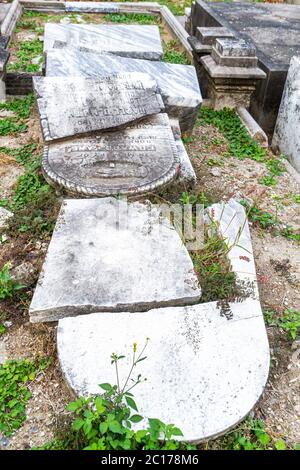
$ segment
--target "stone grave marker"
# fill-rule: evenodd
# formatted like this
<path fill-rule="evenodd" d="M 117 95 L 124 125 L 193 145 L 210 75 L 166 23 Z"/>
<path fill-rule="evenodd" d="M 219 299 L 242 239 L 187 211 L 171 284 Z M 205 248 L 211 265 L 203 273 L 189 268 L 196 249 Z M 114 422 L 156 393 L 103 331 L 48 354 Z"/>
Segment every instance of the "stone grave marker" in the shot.
<path fill-rule="evenodd" d="M 49 247 L 45 262 L 30 307 L 30 318 L 32 322 L 56 321 L 64 317 L 85 314 L 92 312 L 135 311 L 170 305 L 184 305 L 198 302 L 201 292 L 191 259 L 179 235 L 167 218 L 162 217 L 158 208 L 150 204 L 127 203 L 126 199 L 106 198 L 102 199 L 72 199 L 64 200 Z"/>
<path fill-rule="evenodd" d="M 85 134 L 93 131 L 118 128 L 147 116 L 159 113 L 164 107 L 162 99 L 159 93 L 156 81 L 147 74 L 136 72 L 96 78 L 70 77 L 34 77 L 33 79 L 44 138 L 47 141 L 60 139 L 78 134 Z"/>
<path fill-rule="evenodd" d="M 57 142 L 49 143 L 45 148 L 43 160 L 43 170 L 48 181 L 74 195 L 97 196 L 146 193 L 164 185 L 174 179 L 179 172 L 179 159 L 175 141 L 167 114 L 162 113 L 143 120 L 139 123 L 133 124 L 124 129 L 112 132 L 103 132 L 96 135 L 72 139 L 65 142 Z"/>
<path fill-rule="evenodd" d="M 176 64 L 167 63 L 159 61 L 154 61 L 126 58 L 113 55 L 78 51 L 75 48 L 71 49 L 62 49 L 52 50 L 47 53 L 46 62 L 46 77 L 65 77 L 69 76 L 76 77 L 100 77 L 115 73 L 134 72 L 141 72 L 146 73 L 156 80 L 166 108 L 166 111 L 170 116 L 179 118 L 180 127 L 182 132 L 191 132 L 195 123 L 196 118 L 202 102 L 201 94 L 194 66 L 190 65 Z"/>
<path fill-rule="evenodd" d="M 155 25 L 127 25 L 69 24 L 68 25 L 47 23 L 45 26 L 44 41 L 44 51 L 57 48 L 74 47 L 84 51 L 94 51 L 107 52 L 121 56 L 152 60 L 160 60 L 163 55 L 163 50 L 159 32 L 159 28 Z"/>

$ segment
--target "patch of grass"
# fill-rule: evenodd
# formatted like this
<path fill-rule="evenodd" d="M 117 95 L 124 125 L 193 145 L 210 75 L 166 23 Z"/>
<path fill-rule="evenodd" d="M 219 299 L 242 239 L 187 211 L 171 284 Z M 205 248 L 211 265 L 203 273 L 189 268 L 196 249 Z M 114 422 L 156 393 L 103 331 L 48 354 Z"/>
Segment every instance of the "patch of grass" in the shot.
<path fill-rule="evenodd" d="M 27 130 L 26 120 L 29 116 L 34 101 L 33 94 L 29 94 L 26 98 L 22 99 L 13 99 L 5 103 L 0 103 L 0 110 L 6 110 L 14 112 L 16 116 L 7 118 L 0 119 L 0 135 L 3 136 L 24 132 Z"/>
<path fill-rule="evenodd" d="M 0 271 L 0 301 L 2 301 L 8 299 L 12 299 L 18 291 L 24 287 L 13 279 L 10 274 L 9 269 L 9 265 L 7 264 L 6 263 Z"/>
<path fill-rule="evenodd" d="M 110 13 L 112 14 L 108 14 L 104 15 L 103 19 L 109 22 L 117 23 L 150 25 L 154 24 L 156 25 L 160 23 L 160 18 L 157 16 L 152 15 L 148 14 L 128 13 L 118 14 L 120 13 Z"/>
<path fill-rule="evenodd" d="M 25 174 L 20 176 L 15 187 L 15 191 L 10 201 L 5 200 L 0 201 L 0 205 L 4 206 L 13 212 L 14 216 L 9 219 L 8 224 L 8 229 L 4 231 L 11 236 L 16 236 L 20 233 L 27 232 L 33 237 L 46 235 L 52 232 L 54 227 L 58 208 L 58 202 L 53 188 L 48 185 L 43 176 L 41 170 L 41 159 L 36 153 L 36 144 L 28 144 L 23 147 L 18 149 L 11 149 L 1 148 L 1 150 L 15 157 L 16 161 L 24 165 L 25 169 Z"/>
<path fill-rule="evenodd" d="M 172 40 L 164 42 L 164 53 L 163 60 L 166 62 L 177 64 L 190 64 L 190 60 L 187 57 L 185 53 L 180 50 L 178 43 L 176 40 Z"/>
<path fill-rule="evenodd" d="M 4 324 L 0 323 L 0 336 L 4 334 L 6 332 L 6 328 Z"/>
<path fill-rule="evenodd" d="M 296 231 L 290 226 L 284 227 L 286 228 L 281 228 L 282 225 L 278 217 L 266 211 L 261 210 L 256 203 L 251 204 L 246 200 L 244 199 L 240 201 L 245 208 L 247 212 L 249 219 L 253 222 L 259 227 L 263 229 L 268 229 L 272 231 L 276 235 L 280 235 L 290 240 L 295 242 L 300 243 L 300 233 Z"/>
<path fill-rule="evenodd" d="M 28 384 L 33 381 L 40 372 L 44 371 L 49 364 L 49 360 L 43 359 L 32 362 L 28 359 L 24 360 L 10 360 L 1 365 L 0 366 L 0 430 L 5 436 L 9 436 L 15 431 L 20 428 L 26 418 L 26 404 L 32 395 L 28 388 Z"/>
<path fill-rule="evenodd" d="M 265 429 L 265 426 L 263 421 L 255 419 L 247 419 L 236 429 L 228 433 L 222 438 L 219 441 L 221 449 L 225 450 L 287 450 L 287 443 L 282 439 L 273 439 Z"/>
<path fill-rule="evenodd" d="M 295 203 L 300 204 L 300 194 L 296 194 L 298 195 L 294 195 L 293 199 Z"/>
<path fill-rule="evenodd" d="M 278 327 L 285 331 L 287 334 L 289 339 L 293 341 L 299 337 L 300 325 L 300 311 L 291 308 L 286 310 L 283 314 L 279 316 L 276 311 L 270 310 L 264 312 L 264 316 L 266 321 L 269 326 Z"/>
<path fill-rule="evenodd" d="M 21 71 L 31 73 L 40 71 L 43 60 L 43 42 L 38 39 L 34 39 L 29 41 L 24 41 L 17 44 L 17 50 L 16 54 L 17 58 L 17 61 L 8 63 L 7 68 L 8 71 Z M 33 59 L 37 58 L 37 57 L 41 56 L 39 63 L 35 64 L 31 63 Z"/>

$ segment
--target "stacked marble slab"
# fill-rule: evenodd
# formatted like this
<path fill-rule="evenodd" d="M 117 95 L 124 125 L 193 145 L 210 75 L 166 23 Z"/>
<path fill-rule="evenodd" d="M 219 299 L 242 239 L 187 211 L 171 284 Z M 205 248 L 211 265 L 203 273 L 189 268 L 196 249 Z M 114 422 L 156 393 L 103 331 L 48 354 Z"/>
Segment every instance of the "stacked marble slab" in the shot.
<path fill-rule="evenodd" d="M 164 101 L 167 113 L 171 116 L 179 119 L 181 132 L 192 132 L 202 101 L 202 99 L 194 66 L 165 63 L 161 61 L 163 52 L 158 26 L 122 25 L 59 25 L 47 24 L 45 30 L 45 41 L 44 48 L 46 56 L 46 76 L 69 76 L 98 77 L 113 73 L 132 72 L 143 72 L 149 74 L 156 79 Z"/>

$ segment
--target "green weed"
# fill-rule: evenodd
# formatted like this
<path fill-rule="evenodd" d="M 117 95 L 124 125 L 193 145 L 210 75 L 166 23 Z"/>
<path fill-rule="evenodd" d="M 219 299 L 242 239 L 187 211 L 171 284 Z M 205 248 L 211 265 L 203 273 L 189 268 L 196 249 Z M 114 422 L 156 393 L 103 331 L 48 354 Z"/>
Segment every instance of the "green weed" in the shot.
<path fill-rule="evenodd" d="M 6 110 L 14 112 L 17 116 L 6 118 L 0 119 L 0 135 L 3 136 L 27 131 L 27 125 L 26 120 L 29 116 L 34 100 L 33 95 L 29 94 L 26 98 L 22 99 L 13 99 L 5 103 L 0 103 L 0 110 Z"/>
<path fill-rule="evenodd" d="M 268 325 L 278 327 L 284 330 L 288 335 L 289 339 L 293 341 L 299 336 L 300 326 L 300 311 L 293 309 L 287 309 L 283 314 L 279 316 L 275 311 L 271 310 L 265 311 L 264 314 L 265 319 Z"/>
<path fill-rule="evenodd" d="M 179 48 L 178 44 L 176 40 L 171 40 L 164 43 L 164 53 L 163 60 L 166 62 L 177 64 L 190 64 L 190 60 L 187 57 L 185 53 L 179 50 Z"/>
<path fill-rule="evenodd" d="M 7 264 L 6 263 L 0 271 L 0 301 L 6 300 L 8 299 L 12 299 L 18 291 L 24 287 L 13 279 L 10 274 L 9 269 L 9 265 Z"/>
<path fill-rule="evenodd" d="M 104 20 L 115 23 L 140 24 L 147 25 L 158 24 L 160 23 L 160 19 L 158 16 L 154 16 L 149 14 L 127 13 L 121 14 L 115 13 L 111 13 L 113 14 L 107 14 L 103 16 Z"/>
<path fill-rule="evenodd" d="M 18 60 L 14 62 L 9 62 L 7 68 L 8 71 L 21 71 L 30 73 L 39 72 L 43 61 L 43 42 L 38 39 L 34 39 L 29 41 L 24 41 L 17 44 L 17 50 L 16 55 Z M 40 55 L 41 57 L 39 64 L 32 64 L 31 61 Z"/>
<path fill-rule="evenodd" d="M 27 385 L 34 380 L 39 373 L 45 370 L 49 364 L 49 360 L 36 360 L 32 362 L 28 359 L 24 360 L 10 360 L 0 365 L 0 430 L 5 436 L 9 436 L 15 431 L 20 428 L 26 418 L 26 413 L 25 408 L 26 404 L 32 395 Z"/>

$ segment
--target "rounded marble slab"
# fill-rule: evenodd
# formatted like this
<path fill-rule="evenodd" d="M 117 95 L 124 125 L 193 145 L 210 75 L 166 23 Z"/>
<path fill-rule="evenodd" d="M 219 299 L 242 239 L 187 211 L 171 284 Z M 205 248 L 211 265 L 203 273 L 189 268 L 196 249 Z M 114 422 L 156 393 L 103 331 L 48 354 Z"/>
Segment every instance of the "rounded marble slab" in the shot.
<path fill-rule="evenodd" d="M 45 147 L 43 158 L 43 169 L 45 176 L 49 183 L 65 189 L 68 193 L 86 196 L 101 196 L 122 194 L 127 195 L 152 191 L 174 179 L 180 170 L 179 159 L 176 144 L 167 114 L 159 114 L 130 126 L 125 129 L 112 132 L 106 132 L 87 137 L 75 138 L 67 141 L 51 143 Z"/>

